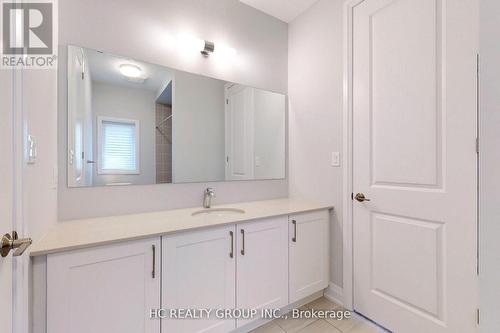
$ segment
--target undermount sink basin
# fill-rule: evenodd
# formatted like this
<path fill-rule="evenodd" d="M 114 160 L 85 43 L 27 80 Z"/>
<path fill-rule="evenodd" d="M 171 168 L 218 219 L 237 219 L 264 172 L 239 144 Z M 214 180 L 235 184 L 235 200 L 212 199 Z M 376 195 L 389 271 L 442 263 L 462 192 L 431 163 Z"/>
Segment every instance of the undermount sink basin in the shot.
<path fill-rule="evenodd" d="M 194 212 L 190 215 L 195 216 L 203 215 L 208 216 L 222 216 L 235 215 L 244 214 L 245 212 L 244 210 L 235 208 L 213 208 L 209 209 L 204 209 L 197 211 Z"/>

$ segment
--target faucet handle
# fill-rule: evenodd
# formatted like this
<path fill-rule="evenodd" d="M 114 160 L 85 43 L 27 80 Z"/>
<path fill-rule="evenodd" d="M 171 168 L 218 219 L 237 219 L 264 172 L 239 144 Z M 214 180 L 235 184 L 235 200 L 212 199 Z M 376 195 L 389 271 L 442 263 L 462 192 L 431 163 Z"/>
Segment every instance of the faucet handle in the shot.
<path fill-rule="evenodd" d="M 212 188 L 210 187 L 206 189 L 205 192 L 205 193 L 211 197 L 215 197 L 215 190 Z"/>

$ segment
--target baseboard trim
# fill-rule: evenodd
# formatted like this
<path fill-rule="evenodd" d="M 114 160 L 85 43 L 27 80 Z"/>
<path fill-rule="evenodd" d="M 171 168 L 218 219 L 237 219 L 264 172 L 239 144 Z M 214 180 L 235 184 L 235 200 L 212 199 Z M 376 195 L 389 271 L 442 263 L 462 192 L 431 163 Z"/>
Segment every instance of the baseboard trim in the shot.
<path fill-rule="evenodd" d="M 319 298 L 323 295 L 323 290 L 315 293 L 296 302 L 290 304 L 282 308 L 279 315 L 283 315 L 289 312 L 293 309 L 297 309 Z M 246 333 L 251 331 L 272 321 L 272 319 L 257 319 L 249 323 L 232 331 L 232 333 Z"/>
<path fill-rule="evenodd" d="M 339 286 L 331 282 L 330 282 L 328 287 L 324 292 L 324 297 L 331 301 L 343 306 L 343 289 Z"/>

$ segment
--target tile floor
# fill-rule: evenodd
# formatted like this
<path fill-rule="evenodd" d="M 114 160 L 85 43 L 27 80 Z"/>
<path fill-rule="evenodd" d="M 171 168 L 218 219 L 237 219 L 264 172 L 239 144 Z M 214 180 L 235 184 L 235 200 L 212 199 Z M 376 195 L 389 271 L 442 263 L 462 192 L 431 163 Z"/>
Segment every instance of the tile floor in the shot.
<path fill-rule="evenodd" d="M 284 319 L 277 319 L 251 332 L 252 333 L 375 333 L 388 332 L 383 329 L 375 325 L 354 313 L 351 318 L 342 320 L 330 319 L 294 319 L 290 318 Z M 306 305 L 299 309 L 333 310 L 342 310 L 341 306 L 322 297 Z"/>

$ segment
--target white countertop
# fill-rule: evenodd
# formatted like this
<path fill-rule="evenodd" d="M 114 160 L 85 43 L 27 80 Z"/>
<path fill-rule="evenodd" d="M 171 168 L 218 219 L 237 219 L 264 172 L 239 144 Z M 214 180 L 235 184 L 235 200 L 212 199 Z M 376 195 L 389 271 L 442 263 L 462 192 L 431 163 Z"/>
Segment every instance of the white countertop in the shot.
<path fill-rule="evenodd" d="M 44 237 L 34 243 L 30 248 L 30 256 L 38 256 L 53 253 L 113 243 L 117 242 L 159 236 L 184 231 L 235 223 L 263 218 L 324 209 L 333 209 L 334 206 L 285 198 L 281 199 L 212 206 L 215 208 L 232 208 L 243 209 L 246 213 L 220 216 L 203 215 L 191 216 L 192 213 L 201 210 L 201 207 L 116 216 L 77 220 L 61 222 L 52 227 Z"/>

